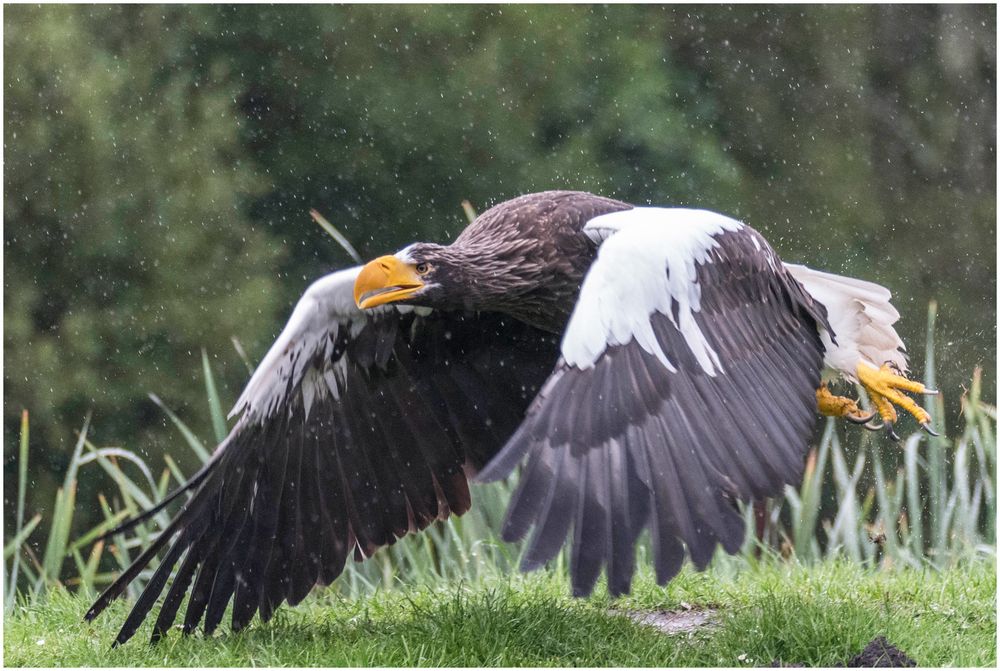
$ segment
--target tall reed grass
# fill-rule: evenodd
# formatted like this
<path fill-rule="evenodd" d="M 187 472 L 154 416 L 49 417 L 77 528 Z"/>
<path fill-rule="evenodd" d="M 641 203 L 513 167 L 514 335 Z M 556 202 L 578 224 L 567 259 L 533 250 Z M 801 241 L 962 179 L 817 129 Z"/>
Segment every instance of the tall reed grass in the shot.
<path fill-rule="evenodd" d="M 742 554 L 743 559 L 810 562 L 841 555 L 869 565 L 902 564 L 937 568 L 980 555 L 995 555 L 996 408 L 982 401 L 982 373 L 977 368 L 963 397 L 960 428 L 946 430 L 942 399 L 936 396 L 929 408 L 941 438 L 915 433 L 897 445 L 882 436 L 829 420 L 808 456 L 805 477 L 799 487 L 787 487 L 783 498 L 769 503 L 762 533 L 758 534 L 751 508 L 746 506 L 747 539 Z M 29 480 L 30 439 L 28 411 L 23 412 L 18 458 L 18 486 L 14 533 L 4 544 L 4 599 L 7 613 L 19 599 L 35 600 L 53 586 L 61 585 L 93 593 L 109 583 L 169 520 L 163 511 L 126 536 L 118 535 L 108 541 L 93 541 L 123 520 L 150 507 L 186 478 L 173 457 L 165 453 L 162 466 L 155 467 L 137 453 L 120 447 L 95 445 L 88 437 L 89 417 L 82 424 L 63 483 L 56 493 L 51 515 L 33 514 L 26 518 L 25 495 Z M 498 533 L 513 483 L 473 487 L 475 506 L 467 515 L 438 523 L 420 534 L 403 539 L 361 564 L 350 562 L 333 587 L 349 597 L 401 584 L 470 581 L 513 570 L 518 563 L 521 547 L 500 542 Z M 203 462 L 228 429 L 207 353 L 202 354 L 207 411 L 214 431 L 210 440 L 204 441 L 161 400 L 151 396 L 175 426 L 183 444 Z M 105 520 L 72 539 L 78 480 L 98 468 L 110 476 L 115 489 L 81 505 L 99 505 Z M 934 323 L 937 306 L 930 304 L 926 353 L 926 384 L 934 386 Z M 129 587 L 134 599 L 156 563 Z M 638 549 L 640 560 L 650 555 L 645 539 Z M 554 561 L 555 570 L 566 570 L 562 554 Z"/>

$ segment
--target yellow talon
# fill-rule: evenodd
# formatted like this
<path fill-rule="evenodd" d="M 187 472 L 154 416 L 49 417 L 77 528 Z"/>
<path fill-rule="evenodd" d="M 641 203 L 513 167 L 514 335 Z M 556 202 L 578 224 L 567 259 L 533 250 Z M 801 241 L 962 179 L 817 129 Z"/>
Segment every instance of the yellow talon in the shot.
<path fill-rule="evenodd" d="M 878 369 L 864 363 L 857 365 L 857 378 L 866 389 L 873 404 L 888 428 L 890 436 L 895 436 L 892 430 L 892 424 L 899 418 L 894 405 L 898 406 L 916 418 L 923 427 L 930 432 L 930 415 L 913 400 L 901 393 L 903 391 L 922 394 L 934 394 L 938 392 L 926 388 L 923 384 L 913 381 L 893 372 L 887 364 Z"/>
<path fill-rule="evenodd" d="M 832 394 L 824 383 L 816 391 L 817 406 L 820 413 L 827 416 L 843 417 L 852 422 L 862 424 L 869 422 L 874 417 L 874 413 L 865 413 L 855 401 L 849 398 Z"/>

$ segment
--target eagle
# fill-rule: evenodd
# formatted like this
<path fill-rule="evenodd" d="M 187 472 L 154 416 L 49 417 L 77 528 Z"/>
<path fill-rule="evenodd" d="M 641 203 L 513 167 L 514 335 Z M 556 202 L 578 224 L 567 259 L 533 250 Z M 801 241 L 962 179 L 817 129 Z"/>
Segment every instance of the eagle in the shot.
<path fill-rule="evenodd" d="M 930 415 L 905 393 L 936 393 L 905 377 L 906 360 L 888 290 L 873 283 L 783 262 L 762 235 L 744 223 L 712 211 L 669 207 L 641 207 L 583 192 L 547 190 L 500 203 L 477 217 L 451 244 L 416 243 L 365 264 L 323 276 L 307 289 L 230 412 L 236 424 L 200 470 L 162 502 L 107 534 L 123 533 L 188 493 L 169 524 L 98 598 L 85 616 L 90 621 L 115 600 L 157 555 L 164 554 L 119 631 L 115 646 L 132 637 L 166 589 L 151 635 L 154 642 L 166 634 L 188 594 L 182 630 L 214 633 L 231 602 L 231 630 L 243 629 L 257 613 L 266 623 L 281 603 L 298 604 L 313 588 L 336 580 L 350 557 L 360 562 L 397 539 L 471 508 L 470 481 L 495 482 L 521 469 L 501 533 L 506 542 L 526 539 L 521 570 L 541 568 L 567 544 L 572 593 L 588 596 L 603 571 L 612 596 L 629 592 L 638 536 L 648 529 L 657 582 L 664 585 L 678 573 L 686 556 L 701 571 L 719 546 L 734 554 L 745 538 L 738 502 L 762 500 L 800 482 L 818 414 L 835 416 L 894 434 L 898 405 L 931 432 Z M 855 399 L 833 394 L 827 384 L 838 377 L 864 385 L 875 411 L 866 413 Z"/>

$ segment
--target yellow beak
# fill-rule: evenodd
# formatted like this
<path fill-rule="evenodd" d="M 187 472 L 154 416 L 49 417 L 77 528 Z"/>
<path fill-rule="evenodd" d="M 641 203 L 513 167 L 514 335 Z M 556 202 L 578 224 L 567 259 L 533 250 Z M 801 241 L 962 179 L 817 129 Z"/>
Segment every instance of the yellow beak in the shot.
<path fill-rule="evenodd" d="M 413 265 L 402 262 L 396 256 L 388 255 L 377 258 L 364 266 L 356 279 L 354 290 L 354 295 L 357 306 L 363 310 L 403 299 L 413 294 L 424 286 Z"/>

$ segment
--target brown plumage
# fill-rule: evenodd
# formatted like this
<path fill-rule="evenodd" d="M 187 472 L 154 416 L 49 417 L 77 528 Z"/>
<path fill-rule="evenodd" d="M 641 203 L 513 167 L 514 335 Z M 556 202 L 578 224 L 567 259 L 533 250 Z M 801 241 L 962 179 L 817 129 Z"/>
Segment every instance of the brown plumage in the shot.
<path fill-rule="evenodd" d="M 523 569 L 542 567 L 571 537 L 570 552 L 574 594 L 589 594 L 603 569 L 613 594 L 628 591 L 634 568 L 634 543 L 642 530 L 650 530 L 658 579 L 664 583 L 677 573 L 686 552 L 702 568 L 719 544 L 732 553 L 744 539 L 735 501 L 774 495 L 801 476 L 806 445 L 815 423 L 815 397 L 825 352 L 819 336 L 834 337 L 823 308 L 796 282 L 761 235 L 731 219 L 703 211 L 642 208 L 581 192 L 552 191 L 515 198 L 483 213 L 449 246 L 419 242 L 368 264 L 327 275 L 309 288 L 234 407 L 235 426 L 202 470 L 143 520 L 186 491 L 191 495 L 156 540 L 97 600 L 85 617 L 96 617 L 162 549 L 167 551 L 115 641 L 129 640 L 166 589 L 152 638 L 166 634 L 188 593 L 185 633 L 201 624 L 211 634 L 232 602 L 232 629 L 245 627 L 257 612 L 266 622 L 283 600 L 294 605 L 316 585 L 336 580 L 349 557 L 359 561 L 400 537 L 470 507 L 469 475 L 495 480 L 525 465 L 503 529 L 505 539 L 529 538 Z M 109 535 L 134 527 L 135 519 Z"/>
<path fill-rule="evenodd" d="M 485 211 L 448 246 L 418 242 L 406 249 L 415 262 L 427 261 L 439 270 L 435 279 L 441 283 L 440 290 L 421 293 L 418 304 L 441 309 L 462 309 L 501 312 L 554 333 L 561 333 L 572 309 L 583 277 L 594 258 L 598 245 L 582 232 L 583 225 L 598 215 L 632 208 L 628 204 L 582 192 L 550 191 L 516 198 Z"/>

